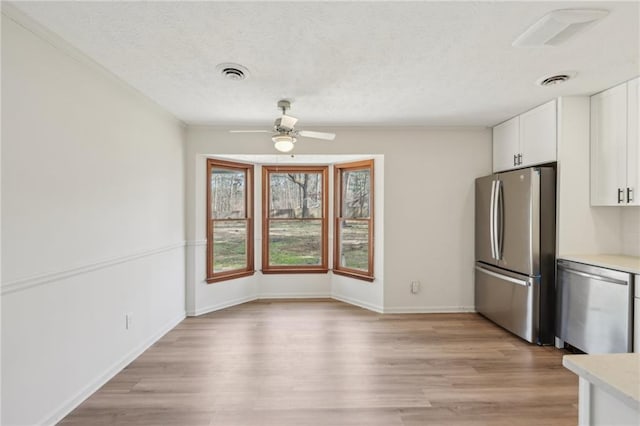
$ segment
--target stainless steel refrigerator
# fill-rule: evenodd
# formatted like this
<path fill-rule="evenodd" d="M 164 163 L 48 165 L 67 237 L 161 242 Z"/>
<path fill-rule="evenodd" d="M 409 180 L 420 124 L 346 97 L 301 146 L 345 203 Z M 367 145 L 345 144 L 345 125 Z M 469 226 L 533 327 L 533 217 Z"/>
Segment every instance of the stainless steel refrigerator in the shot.
<path fill-rule="evenodd" d="M 554 339 L 555 281 L 555 169 L 551 167 L 533 167 L 490 175 L 475 180 L 475 304 L 478 312 L 495 323 L 530 342 L 540 344 L 552 344 Z"/>

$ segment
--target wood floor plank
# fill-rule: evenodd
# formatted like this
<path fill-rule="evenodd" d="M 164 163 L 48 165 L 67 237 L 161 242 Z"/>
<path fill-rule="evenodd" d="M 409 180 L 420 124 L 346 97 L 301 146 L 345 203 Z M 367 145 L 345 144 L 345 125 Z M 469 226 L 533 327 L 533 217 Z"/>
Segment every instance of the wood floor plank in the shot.
<path fill-rule="evenodd" d="M 269 301 L 252 302 L 194 318 L 187 318 L 65 418 L 61 425 L 110 425 L 253 426 L 379 425 L 390 426 L 440 425 L 575 425 L 577 421 L 577 377 L 561 366 L 562 350 L 528 344 L 475 314 L 413 314 L 381 315 L 339 302 L 328 300 Z"/>

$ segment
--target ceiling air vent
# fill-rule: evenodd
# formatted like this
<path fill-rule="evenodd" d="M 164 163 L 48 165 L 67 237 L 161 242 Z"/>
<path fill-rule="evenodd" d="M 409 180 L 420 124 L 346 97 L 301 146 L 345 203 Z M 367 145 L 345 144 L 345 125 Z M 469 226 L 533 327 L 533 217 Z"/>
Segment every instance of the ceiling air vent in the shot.
<path fill-rule="evenodd" d="M 221 63 L 216 68 L 225 79 L 237 81 L 244 80 L 248 77 L 249 73 L 247 68 L 241 65 L 233 63 Z"/>
<path fill-rule="evenodd" d="M 566 74 L 560 74 L 556 75 L 544 78 L 538 82 L 538 85 L 543 86 L 548 86 L 558 84 L 560 84 L 570 79 L 570 76 Z"/>
<path fill-rule="evenodd" d="M 576 76 L 578 74 L 573 71 L 563 71 L 565 72 L 560 72 L 556 74 L 550 75 L 545 76 L 540 78 L 536 81 L 536 84 L 543 87 L 551 86 L 563 83 Z"/>

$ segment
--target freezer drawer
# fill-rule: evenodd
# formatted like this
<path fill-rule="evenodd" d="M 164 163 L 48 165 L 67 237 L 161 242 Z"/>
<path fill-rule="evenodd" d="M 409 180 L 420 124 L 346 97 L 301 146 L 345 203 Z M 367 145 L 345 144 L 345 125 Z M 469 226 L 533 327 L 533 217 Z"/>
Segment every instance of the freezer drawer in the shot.
<path fill-rule="evenodd" d="M 475 268 L 475 303 L 477 311 L 492 321 L 515 334 L 532 343 L 539 343 L 538 317 L 539 293 L 539 286 L 534 278 L 510 272 L 477 262 Z"/>
<path fill-rule="evenodd" d="M 571 345 L 587 353 L 623 353 L 632 351 L 632 305 L 633 299 L 631 274 L 627 273 L 564 260 L 558 260 L 558 308 L 559 312 L 558 337 Z"/>

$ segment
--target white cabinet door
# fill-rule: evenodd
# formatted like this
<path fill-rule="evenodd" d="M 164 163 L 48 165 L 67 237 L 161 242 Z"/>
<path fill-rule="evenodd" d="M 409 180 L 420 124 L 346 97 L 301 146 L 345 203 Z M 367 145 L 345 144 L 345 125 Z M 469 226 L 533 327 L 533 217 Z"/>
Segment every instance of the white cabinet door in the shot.
<path fill-rule="evenodd" d="M 627 158 L 627 87 L 625 83 L 595 95 L 591 97 L 591 205 L 598 206 L 606 206 L 619 205 L 625 201 Z"/>
<path fill-rule="evenodd" d="M 640 111 L 639 107 L 640 95 L 640 78 L 627 82 L 627 180 L 627 191 L 625 195 L 628 205 L 640 205 Z"/>
<path fill-rule="evenodd" d="M 557 116 L 556 99 L 505 122 L 493 128 L 493 171 L 496 172 L 546 163 L 553 162 L 557 159 L 556 149 L 557 145 Z"/>
<path fill-rule="evenodd" d="M 517 166 L 516 161 L 519 151 L 519 135 L 520 117 L 515 117 L 493 128 L 493 171 L 496 172 L 511 169 Z"/>
<path fill-rule="evenodd" d="M 521 115 L 520 118 L 520 139 L 522 160 L 520 166 L 522 167 L 551 162 L 556 161 L 556 145 L 557 134 L 556 101 L 553 100 Z"/>

